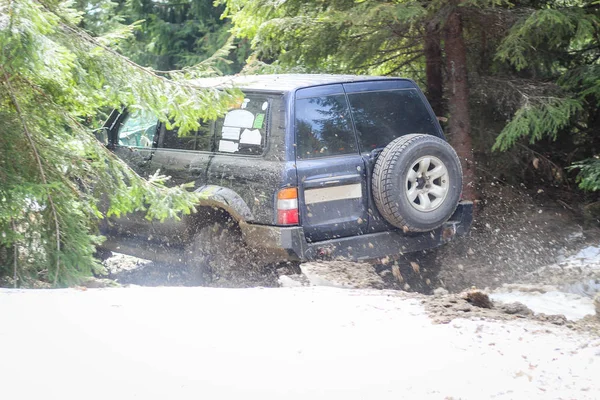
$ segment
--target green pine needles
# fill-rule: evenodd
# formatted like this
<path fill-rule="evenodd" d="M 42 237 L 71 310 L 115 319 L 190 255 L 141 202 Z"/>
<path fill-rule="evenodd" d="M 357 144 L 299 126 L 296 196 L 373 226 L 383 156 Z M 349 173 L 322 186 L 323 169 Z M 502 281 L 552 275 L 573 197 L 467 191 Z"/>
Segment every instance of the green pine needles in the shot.
<path fill-rule="evenodd" d="M 97 141 L 85 123 L 101 109 L 126 106 L 151 110 L 165 122 L 174 121 L 182 132 L 197 128 L 201 119 L 213 119 L 225 112 L 237 90 L 222 92 L 215 89 L 200 89 L 190 85 L 187 79 L 213 73 L 215 61 L 220 61 L 226 49 L 207 61 L 166 76 L 136 64 L 107 46 L 130 33 L 128 29 L 108 33 L 105 37 L 95 38 L 77 27 L 81 16 L 66 3 L 54 0 L 0 0 L 0 275 L 11 276 L 14 284 L 32 281 L 45 281 L 57 286 L 70 284 L 102 267 L 92 256 L 101 239 L 96 233 L 98 221 L 107 216 L 141 211 L 150 219 L 176 218 L 193 211 L 197 196 L 185 186 L 167 188 L 164 184 L 166 178 L 157 173 L 149 177 L 140 177 Z"/>

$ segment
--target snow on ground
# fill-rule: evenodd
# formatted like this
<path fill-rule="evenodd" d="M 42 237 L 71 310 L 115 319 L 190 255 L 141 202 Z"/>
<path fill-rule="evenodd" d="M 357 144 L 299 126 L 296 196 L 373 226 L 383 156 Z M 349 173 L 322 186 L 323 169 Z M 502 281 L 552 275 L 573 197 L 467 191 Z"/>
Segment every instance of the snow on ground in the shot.
<path fill-rule="evenodd" d="M 535 272 L 537 284 L 516 284 L 506 285 L 494 291 L 490 296 L 493 300 L 506 303 L 515 302 L 521 302 L 536 313 L 542 313 L 550 315 L 563 314 L 567 319 L 575 321 L 583 318 L 587 315 L 595 315 L 595 310 L 593 298 L 600 290 L 600 247 L 594 246 L 589 246 L 582 249 L 577 253 L 569 257 L 564 257 L 555 264 L 543 267 Z"/>
<path fill-rule="evenodd" d="M 420 302 L 423 296 L 384 291 L 308 287 L 271 289 L 147 288 L 72 290 L 0 290 L 0 343 L 0 386 L 3 398 L 10 399 L 132 399 L 402 399 L 560 399 L 600 399 L 600 339 L 558 327 L 527 321 L 500 322 L 457 319 L 446 325 L 433 325 Z"/>
<path fill-rule="evenodd" d="M 595 269 L 600 269 L 600 247 L 594 246 L 589 246 L 582 249 L 576 254 L 573 256 L 566 258 L 564 262 L 572 264 L 581 263 L 579 264 L 584 264 L 590 268 Z"/>
<path fill-rule="evenodd" d="M 535 313 L 543 313 L 549 315 L 563 315 L 569 320 L 575 321 L 583 318 L 587 315 L 595 315 L 594 300 L 571 293 L 566 293 L 556 290 L 544 292 L 534 291 L 527 292 L 521 291 L 491 293 L 490 298 L 495 301 L 500 301 L 504 303 L 520 302 L 525 305 Z"/>

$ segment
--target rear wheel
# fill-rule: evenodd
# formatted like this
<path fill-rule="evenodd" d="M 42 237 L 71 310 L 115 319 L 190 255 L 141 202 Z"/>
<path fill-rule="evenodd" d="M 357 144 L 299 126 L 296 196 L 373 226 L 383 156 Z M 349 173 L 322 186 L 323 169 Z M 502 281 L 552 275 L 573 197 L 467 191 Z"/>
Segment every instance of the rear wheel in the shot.
<path fill-rule="evenodd" d="M 206 224 L 199 228 L 189 241 L 186 247 L 186 264 L 192 280 L 198 284 L 223 287 L 241 287 L 263 285 L 270 286 L 276 284 L 276 277 L 261 262 L 259 255 L 247 247 L 236 224 L 219 221 Z"/>

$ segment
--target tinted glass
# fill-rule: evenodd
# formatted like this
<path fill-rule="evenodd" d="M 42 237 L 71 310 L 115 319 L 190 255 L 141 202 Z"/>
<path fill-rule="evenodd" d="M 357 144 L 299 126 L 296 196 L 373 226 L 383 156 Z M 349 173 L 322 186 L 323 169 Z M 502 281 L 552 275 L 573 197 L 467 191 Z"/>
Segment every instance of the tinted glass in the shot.
<path fill-rule="evenodd" d="M 356 140 L 352 130 L 349 109 L 345 95 L 328 96 L 300 99 L 296 101 L 295 118 L 297 145 L 297 159 L 303 159 L 344 154 L 357 153 Z"/>
<path fill-rule="evenodd" d="M 362 151 L 369 151 L 376 148 L 382 148 L 399 136 L 412 133 L 421 133 L 437 135 L 438 131 L 434 120 L 417 90 L 410 89 L 398 90 L 353 93 L 348 95 L 358 136 Z"/>
<path fill-rule="evenodd" d="M 126 115 L 119 128 L 118 135 L 119 145 L 139 147 L 152 147 L 155 133 L 157 128 L 158 120 L 155 116 L 145 111 L 135 110 Z"/>
<path fill-rule="evenodd" d="M 215 143 L 217 151 L 223 153 L 230 153 L 252 155 L 258 155 L 262 154 L 266 141 L 267 128 L 270 103 L 268 97 L 253 95 L 247 95 L 236 108 L 230 110 L 224 117 L 217 120 L 215 127 Z"/>
<path fill-rule="evenodd" d="M 177 129 L 167 130 L 162 141 L 162 148 L 187 150 L 206 151 L 212 151 L 212 145 L 211 124 L 202 122 L 198 131 L 192 131 L 182 135 L 179 134 Z"/>

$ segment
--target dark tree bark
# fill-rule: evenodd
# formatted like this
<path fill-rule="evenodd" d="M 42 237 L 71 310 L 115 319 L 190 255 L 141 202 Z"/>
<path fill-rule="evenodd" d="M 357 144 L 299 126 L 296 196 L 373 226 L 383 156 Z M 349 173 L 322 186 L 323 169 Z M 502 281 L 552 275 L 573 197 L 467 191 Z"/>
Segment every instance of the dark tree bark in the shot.
<path fill-rule="evenodd" d="M 427 86 L 426 90 L 428 99 L 436 116 L 443 116 L 444 112 L 443 101 L 443 81 L 441 37 L 438 23 L 431 22 L 426 25 L 426 30 L 424 46 L 424 50 L 426 65 L 426 82 Z"/>
<path fill-rule="evenodd" d="M 467 78 L 467 66 L 466 47 L 464 42 L 462 22 L 458 10 L 454 9 L 449 15 L 444 28 L 444 32 L 446 63 L 448 76 L 447 83 L 450 116 L 449 121 L 449 140 L 460 158 L 463 171 L 463 199 L 468 200 L 475 200 L 477 195 L 475 184 L 475 168 L 471 137 L 471 130 L 469 108 L 469 90 Z"/>

